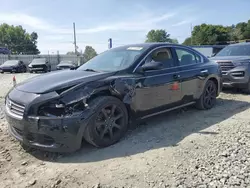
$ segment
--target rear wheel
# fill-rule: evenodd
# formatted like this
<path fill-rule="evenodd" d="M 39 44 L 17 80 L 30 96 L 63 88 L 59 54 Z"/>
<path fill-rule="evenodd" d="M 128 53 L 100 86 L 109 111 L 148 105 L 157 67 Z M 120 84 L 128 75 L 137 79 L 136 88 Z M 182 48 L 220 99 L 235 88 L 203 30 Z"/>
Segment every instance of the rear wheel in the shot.
<path fill-rule="evenodd" d="M 84 133 L 84 137 L 86 141 L 93 145 L 97 147 L 106 147 L 111 145 L 119 141 L 125 134 L 127 130 L 128 124 L 128 115 L 127 110 L 124 104 L 118 99 L 114 97 L 108 96 L 102 96 L 97 98 L 96 98 L 91 102 L 89 103 L 89 107 L 96 111 L 94 115 L 91 117 Z"/>
<path fill-rule="evenodd" d="M 217 87 L 215 83 L 211 80 L 208 80 L 204 88 L 204 90 L 201 96 L 198 100 L 196 104 L 196 107 L 199 109 L 203 110 L 207 109 L 211 109 L 216 103 L 217 91 Z"/>

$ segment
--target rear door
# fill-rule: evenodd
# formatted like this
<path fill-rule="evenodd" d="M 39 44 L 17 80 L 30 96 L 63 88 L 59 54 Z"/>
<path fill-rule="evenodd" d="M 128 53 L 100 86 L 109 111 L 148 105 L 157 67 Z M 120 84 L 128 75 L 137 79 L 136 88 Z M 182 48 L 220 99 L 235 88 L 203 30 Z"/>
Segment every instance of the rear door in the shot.
<path fill-rule="evenodd" d="M 191 50 L 187 48 L 181 47 L 175 47 L 174 49 L 178 62 L 178 67 L 180 68 L 181 88 L 182 92 L 181 96 L 182 100 L 183 103 L 187 103 L 192 101 L 198 97 L 200 95 L 204 80 L 208 75 L 208 70 L 206 69 L 206 65 L 203 61 L 203 57 Z"/>

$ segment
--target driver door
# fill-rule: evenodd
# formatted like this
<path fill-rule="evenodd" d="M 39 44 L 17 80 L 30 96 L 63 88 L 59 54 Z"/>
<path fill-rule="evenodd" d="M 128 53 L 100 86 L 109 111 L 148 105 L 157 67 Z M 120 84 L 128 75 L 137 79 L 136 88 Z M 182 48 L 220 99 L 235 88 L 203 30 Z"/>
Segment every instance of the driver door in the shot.
<path fill-rule="evenodd" d="M 156 49 L 150 54 L 146 57 L 146 59 L 141 66 L 146 63 L 151 62 L 160 62 L 164 65 L 161 69 L 157 70 L 148 70 L 144 72 L 142 76 L 138 78 L 137 83 L 140 83 L 140 86 L 136 88 L 135 104 L 134 105 L 139 116 L 146 116 L 150 114 L 158 113 L 159 112 L 175 106 L 179 104 L 181 100 L 181 89 L 179 76 L 179 70 L 176 59 L 173 54 L 172 48 L 168 47 L 162 47 Z M 172 87 L 176 85 L 178 87 Z"/>

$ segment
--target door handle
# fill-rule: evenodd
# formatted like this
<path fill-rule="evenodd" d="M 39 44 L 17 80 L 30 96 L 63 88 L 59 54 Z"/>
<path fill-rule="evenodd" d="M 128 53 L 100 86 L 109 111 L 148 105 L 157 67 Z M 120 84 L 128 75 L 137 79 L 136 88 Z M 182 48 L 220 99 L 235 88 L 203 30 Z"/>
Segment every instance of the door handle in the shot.
<path fill-rule="evenodd" d="M 201 72 L 202 74 L 207 73 L 208 73 L 208 70 L 201 70 Z"/>
<path fill-rule="evenodd" d="M 172 78 L 177 79 L 181 77 L 181 76 L 176 74 L 172 76 L 174 77 Z"/>

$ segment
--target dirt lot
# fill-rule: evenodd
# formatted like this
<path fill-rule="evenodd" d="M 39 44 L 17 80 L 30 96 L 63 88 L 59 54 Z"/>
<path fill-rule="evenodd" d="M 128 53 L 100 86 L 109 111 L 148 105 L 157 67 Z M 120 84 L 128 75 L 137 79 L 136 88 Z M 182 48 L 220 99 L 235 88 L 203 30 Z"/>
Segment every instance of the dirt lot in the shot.
<path fill-rule="evenodd" d="M 0 119 L 0 187 L 112 187 L 193 187 L 250 187 L 250 102 L 250 97 L 239 92 L 228 91 L 221 93 L 215 108 L 208 111 L 199 111 L 191 107 L 176 111 L 149 119 L 137 126 L 132 130 L 128 132 L 127 136 L 117 144 L 104 149 L 96 149 L 86 143 L 81 150 L 73 154 L 53 154 L 31 149 L 23 149 L 17 141 L 8 135 L 7 130 L 7 124 L 4 117 L 3 110 L 3 99 L 7 92 L 12 86 L 12 74 L 0 75 L 0 102 L 1 106 Z M 28 74 L 16 74 L 17 82 L 35 75 L 33 75 Z"/>

